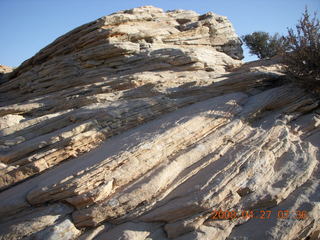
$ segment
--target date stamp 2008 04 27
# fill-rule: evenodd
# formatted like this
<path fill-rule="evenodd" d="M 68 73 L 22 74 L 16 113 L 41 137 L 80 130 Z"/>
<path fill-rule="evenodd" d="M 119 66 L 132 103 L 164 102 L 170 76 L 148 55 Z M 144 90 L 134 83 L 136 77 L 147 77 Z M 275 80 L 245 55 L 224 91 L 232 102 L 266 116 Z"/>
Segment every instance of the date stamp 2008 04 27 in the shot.
<path fill-rule="evenodd" d="M 308 215 L 307 211 L 299 210 L 294 211 L 284 210 L 279 210 L 275 212 L 274 212 L 270 210 L 240 210 L 242 211 L 229 210 L 223 211 L 225 210 L 213 210 L 212 213 L 211 219 L 216 220 L 222 220 L 243 219 L 247 220 L 250 219 L 260 219 L 265 220 L 275 217 L 279 219 L 304 220 L 307 219 Z M 276 216 L 273 215 L 276 214 Z"/>

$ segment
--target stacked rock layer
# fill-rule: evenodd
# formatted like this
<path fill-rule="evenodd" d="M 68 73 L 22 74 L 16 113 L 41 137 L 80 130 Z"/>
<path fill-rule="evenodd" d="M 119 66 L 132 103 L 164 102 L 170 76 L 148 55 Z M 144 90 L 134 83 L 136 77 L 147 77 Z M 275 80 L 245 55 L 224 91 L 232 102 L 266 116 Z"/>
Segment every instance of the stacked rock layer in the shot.
<path fill-rule="evenodd" d="M 192 11 L 178 10 L 165 12 L 161 9 L 148 6 L 119 12 L 81 26 L 62 36 L 13 71 L 3 71 L 0 84 L 0 217 L 0 239 L 200 239 L 300 239 L 318 239 L 320 230 L 320 170 L 319 165 L 320 125 L 319 101 L 313 96 L 287 82 L 280 63 L 275 59 L 242 64 L 241 42 L 227 18 L 211 13 L 200 15 Z"/>

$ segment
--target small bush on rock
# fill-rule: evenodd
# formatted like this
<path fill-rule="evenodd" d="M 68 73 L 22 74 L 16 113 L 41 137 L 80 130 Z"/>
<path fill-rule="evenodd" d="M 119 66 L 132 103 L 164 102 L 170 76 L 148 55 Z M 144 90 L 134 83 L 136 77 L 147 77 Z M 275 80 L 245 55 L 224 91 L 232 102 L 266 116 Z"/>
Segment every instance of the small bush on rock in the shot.
<path fill-rule="evenodd" d="M 320 93 L 320 23 L 315 12 L 314 17 L 310 17 L 307 8 L 296 26 L 296 32 L 292 29 L 288 29 L 288 36 L 283 37 L 284 43 L 283 47 L 280 49 L 280 53 L 283 57 L 284 62 L 286 66 L 287 73 L 291 80 L 297 83 L 314 92 Z"/>
<path fill-rule="evenodd" d="M 243 41 L 249 49 L 251 54 L 253 55 L 257 55 L 259 59 L 268 58 L 270 58 L 278 54 L 279 48 L 282 48 L 283 42 L 283 38 L 278 34 L 274 34 L 273 36 L 266 32 L 259 31 L 257 32 L 253 32 L 252 34 L 248 34 L 241 37 Z"/>

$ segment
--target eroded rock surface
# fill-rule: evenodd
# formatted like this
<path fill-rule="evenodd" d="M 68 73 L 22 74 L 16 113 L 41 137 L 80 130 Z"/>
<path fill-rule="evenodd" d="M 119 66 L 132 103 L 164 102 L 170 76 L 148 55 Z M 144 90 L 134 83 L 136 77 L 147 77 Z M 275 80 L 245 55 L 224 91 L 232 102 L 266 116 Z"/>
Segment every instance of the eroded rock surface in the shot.
<path fill-rule="evenodd" d="M 8 78 L 10 74 L 14 69 L 8 66 L 2 65 L 0 63 L 0 84 L 6 81 Z"/>
<path fill-rule="evenodd" d="M 0 85 L 0 162 L 0 235 L 0 239 L 230 239 L 318 239 L 320 230 L 320 171 L 319 167 L 320 123 L 319 100 L 288 82 L 278 59 L 265 60 L 243 65 L 241 43 L 227 18 L 211 13 L 200 15 L 192 11 L 179 10 L 166 12 L 158 8 L 148 6 L 119 12 L 84 25 L 62 36 L 9 74 Z M 240 217 L 236 219 L 212 219 L 212 212 L 219 209 L 226 211 L 254 211 L 259 218 L 262 212 L 272 211 L 267 219 Z M 289 218 L 279 218 L 280 211 L 290 211 Z"/>

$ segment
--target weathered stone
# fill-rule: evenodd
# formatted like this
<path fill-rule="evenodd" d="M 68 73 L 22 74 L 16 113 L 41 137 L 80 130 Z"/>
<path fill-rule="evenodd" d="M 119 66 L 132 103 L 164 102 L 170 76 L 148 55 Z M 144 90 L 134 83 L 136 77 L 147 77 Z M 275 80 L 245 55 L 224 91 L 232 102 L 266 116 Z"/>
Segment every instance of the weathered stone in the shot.
<path fill-rule="evenodd" d="M 6 115 L 2 117 L 0 117 L 0 130 L 13 126 L 18 124 L 25 119 L 24 118 L 24 117 L 20 115 L 17 115 L 10 114 Z M 12 144 L 14 145 L 17 143 Z"/>
<path fill-rule="evenodd" d="M 161 224 L 157 223 L 140 223 L 126 222 L 128 223 L 121 224 L 113 228 L 109 231 L 101 234 L 96 237 L 95 239 L 100 240 L 118 239 L 129 240 L 136 240 L 145 239 L 161 227 Z"/>
<path fill-rule="evenodd" d="M 118 12 L 79 27 L 62 36 L 11 72 L 7 71 L 0 80 L 0 195 L 1 239 L 194 239 L 317 239 L 319 235 L 320 168 L 319 164 L 320 130 L 319 100 L 301 89 L 288 83 L 280 58 L 267 59 L 243 64 L 241 43 L 227 18 L 213 13 L 199 15 L 193 11 L 179 10 L 165 12 L 158 8 L 147 6 Z M 213 210 L 233 211 L 273 211 L 270 219 L 212 219 Z M 277 218 L 277 212 L 286 210 L 294 213 L 303 212 L 288 219 Z"/>
<path fill-rule="evenodd" d="M 13 68 L 12 68 L 8 66 L 2 65 L 0 63 L 0 74 L 9 73 L 13 71 Z"/>
<path fill-rule="evenodd" d="M 85 233 L 78 237 L 78 240 L 92 240 L 98 235 L 105 230 L 105 226 L 103 225 L 100 226 L 91 230 L 85 232 Z"/>
<path fill-rule="evenodd" d="M 53 240 L 74 240 L 79 238 L 77 238 L 81 233 L 82 232 L 78 230 L 69 219 L 68 219 L 63 220 L 63 221 L 45 229 L 40 232 L 37 233 L 30 237 L 30 239 L 40 240 L 44 239 Z"/>
<path fill-rule="evenodd" d="M 45 207 L 32 208 L 22 212 L 12 217 L 2 218 L 0 224 L 0 240 L 18 239 L 25 238 L 35 233 L 40 231 L 49 226 L 55 226 L 56 222 L 60 220 L 72 211 L 72 208 L 65 205 L 59 204 L 52 204 L 51 206 Z M 35 238 L 38 239 L 49 239 L 47 238 Z"/>

